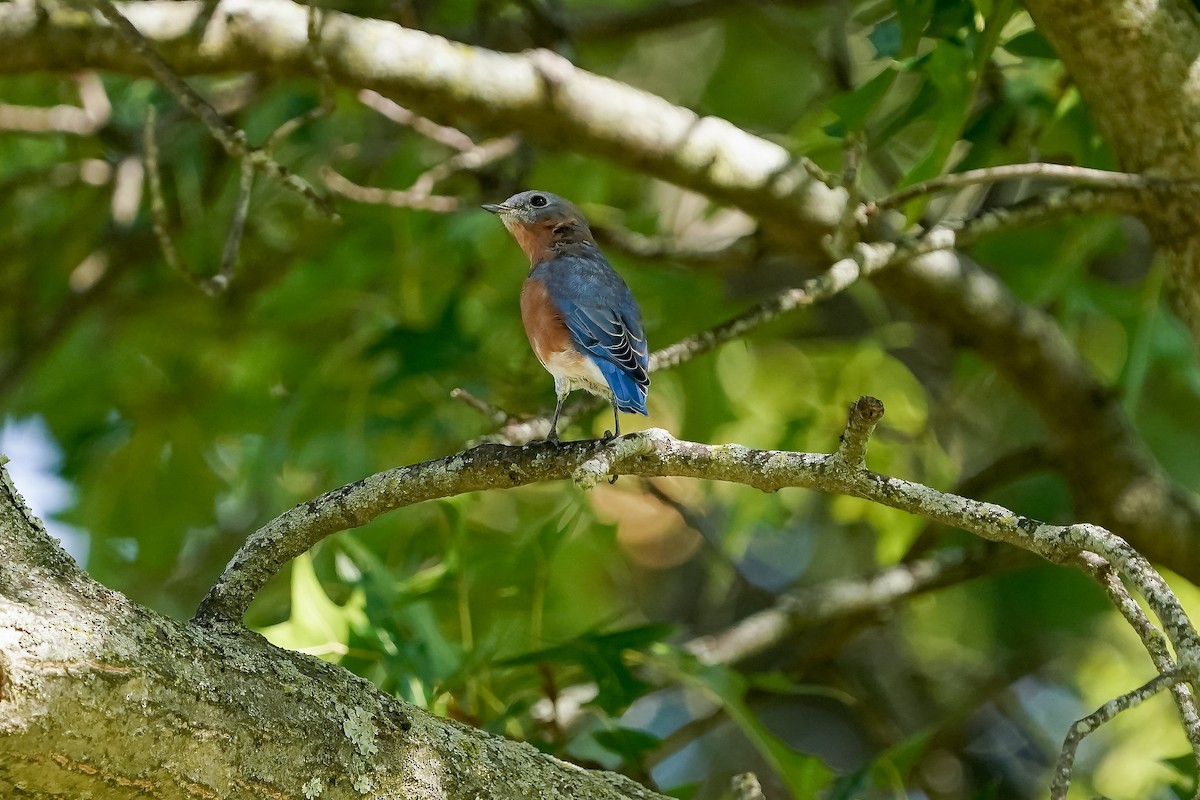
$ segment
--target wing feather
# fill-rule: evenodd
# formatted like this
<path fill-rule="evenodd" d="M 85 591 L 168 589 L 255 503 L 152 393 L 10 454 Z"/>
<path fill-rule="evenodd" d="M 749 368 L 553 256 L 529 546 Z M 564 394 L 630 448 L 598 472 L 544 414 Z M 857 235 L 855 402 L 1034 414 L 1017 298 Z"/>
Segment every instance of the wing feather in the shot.
<path fill-rule="evenodd" d="M 544 266 L 552 297 L 577 347 L 596 360 L 623 409 L 645 412 L 645 400 L 650 380 L 647 369 L 649 352 L 639 310 L 630 290 L 594 247 L 582 255 L 565 255 L 539 265 L 537 272 Z"/>

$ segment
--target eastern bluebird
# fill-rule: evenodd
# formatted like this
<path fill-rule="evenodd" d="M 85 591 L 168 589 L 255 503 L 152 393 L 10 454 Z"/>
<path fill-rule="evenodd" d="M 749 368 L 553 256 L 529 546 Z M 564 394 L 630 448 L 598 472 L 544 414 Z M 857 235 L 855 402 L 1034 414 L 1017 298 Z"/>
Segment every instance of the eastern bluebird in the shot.
<path fill-rule="evenodd" d="M 557 402 L 547 441 L 558 441 L 557 424 L 565 398 L 573 390 L 581 388 L 611 401 L 614 411 L 614 437 L 620 435 L 619 412 L 646 414 L 648 386 L 648 347 L 638 306 L 628 286 L 609 264 L 597 246 L 584 217 L 575 206 L 563 198 L 540 190 L 517 193 L 502 203 L 483 205 L 484 210 L 497 214 L 530 260 L 531 270 L 521 292 L 521 314 L 529 341 L 539 361 L 553 376 Z"/>

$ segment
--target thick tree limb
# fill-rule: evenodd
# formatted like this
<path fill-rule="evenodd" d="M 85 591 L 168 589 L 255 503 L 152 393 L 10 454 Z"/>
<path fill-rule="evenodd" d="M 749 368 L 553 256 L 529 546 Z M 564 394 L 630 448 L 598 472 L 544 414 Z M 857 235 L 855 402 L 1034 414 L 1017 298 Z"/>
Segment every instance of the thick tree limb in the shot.
<path fill-rule="evenodd" d="M 1041 31 L 1056 50 L 1086 100 L 1099 127 L 1125 170 L 1162 177 L 1195 176 L 1200 159 L 1200 84 L 1195 75 L 1195 55 L 1200 49 L 1200 12 L 1190 0 L 1029 0 L 1026 5 Z M 1170 269 L 1194 340 L 1200 341 L 1200 228 L 1196 224 L 1196 192 L 1164 204 L 1147 222 Z"/>
<path fill-rule="evenodd" d="M 324 14 L 321 46 L 332 79 L 347 86 L 374 90 L 419 112 L 433 107 L 441 117 L 455 117 L 496 131 L 524 130 L 544 145 L 591 151 L 635 169 L 653 163 L 660 177 L 693 188 L 767 219 L 792 218 L 779 235 L 811 242 L 839 219 L 842 193 L 813 180 L 783 147 L 740 130 L 723 119 L 700 116 L 656 96 L 575 68 L 564 58 L 541 50 L 518 57 L 470 47 L 398 25 L 331 12 Z M 251 70 L 310 77 L 314 70 L 308 43 L 306 7 L 286 0 L 225 0 L 219 4 L 200 44 L 183 36 L 204 6 L 199 0 L 153 0 L 122 5 L 120 9 L 172 68 L 182 74 Z M 50 69 L 77 69 L 86 64 L 132 74 L 147 74 L 148 67 L 113 31 L 56 11 L 41 20 L 33 8 L 11 4 L 0 8 L 0 73 Z M 780 215 L 778 205 L 791 210 Z"/>
<path fill-rule="evenodd" d="M 543 800 L 650 800 L 661 797 L 622 776 L 583 770 L 516 743 L 437 717 L 395 699 L 339 667 L 275 647 L 244 629 L 216 629 L 182 624 L 141 607 L 91 581 L 55 543 L 25 507 L 0 466 L 0 795 L 7 797 L 164 798 L 321 798 L 325 800 L 401 797 L 417 800 L 509 800 L 515 797 Z"/>

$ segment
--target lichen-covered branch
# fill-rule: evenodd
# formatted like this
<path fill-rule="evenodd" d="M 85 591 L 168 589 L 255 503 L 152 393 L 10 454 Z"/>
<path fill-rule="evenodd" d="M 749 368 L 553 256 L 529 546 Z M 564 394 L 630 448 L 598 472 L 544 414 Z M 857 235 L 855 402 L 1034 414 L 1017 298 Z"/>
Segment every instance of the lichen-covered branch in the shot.
<path fill-rule="evenodd" d="M 603 475 L 623 474 L 650 477 L 680 476 L 737 482 L 766 491 L 803 488 L 855 496 L 914 513 L 971 532 L 986 539 L 1012 544 L 1057 562 L 1070 563 L 1080 552 L 1093 552 L 1109 560 L 1138 589 L 1161 620 L 1176 651 L 1195 649 L 1197 639 L 1185 612 L 1150 564 L 1120 538 L 1093 525 L 1055 526 L 1025 518 L 998 506 L 952 495 L 900 479 L 879 475 L 840 455 L 758 450 L 739 445 L 709 445 L 678 440 L 658 428 L 609 441 L 589 440 L 558 445 L 543 442 L 517 447 L 487 443 L 448 457 L 383 472 L 338 489 L 288 511 L 252 535 L 234 557 L 196 614 L 199 620 L 238 622 L 255 594 L 283 565 L 331 533 L 365 524 L 385 512 L 426 500 L 490 488 L 505 488 L 552 480 L 573 479 L 586 485 Z M 878 400 L 867 398 L 852 405 L 845 439 L 854 442 L 854 452 L 865 447 L 865 434 L 883 412 Z"/>
<path fill-rule="evenodd" d="M 1196 79 L 1194 54 L 1200 49 L 1200 18 L 1195 4 L 1186 0 L 1031 0 L 1025 4 L 1038 27 L 1057 52 L 1087 102 L 1098 127 L 1113 148 L 1123 169 L 1159 177 L 1197 177 L 1200 157 L 1200 82 Z M 1171 272 L 1193 339 L 1200 342 L 1200 228 L 1196 224 L 1196 192 L 1194 183 L 1191 190 L 1165 203 L 1146 221 Z"/>
<path fill-rule="evenodd" d="M 670 476 L 702 478 L 740 483 L 765 491 L 804 488 L 859 497 L 960 528 L 985 539 L 1013 545 L 1058 563 L 1076 564 L 1081 557 L 1089 570 L 1098 564 L 1088 554 L 1102 558 L 1138 591 L 1160 622 L 1176 655 L 1172 683 L 1191 678 L 1200 664 L 1200 638 L 1175 594 L 1148 561 L 1121 538 L 1096 525 L 1051 525 L 1019 515 L 1004 507 L 938 491 L 929 487 L 871 472 L 865 465 L 866 445 L 883 412 L 882 402 L 866 396 L 852 405 L 839 449 L 831 454 L 764 451 L 733 444 L 715 446 L 678 440 L 658 428 L 608 441 L 596 440 L 559 444 L 545 442 L 518 447 L 486 443 L 449 457 L 384 472 L 343 487 L 292 509 L 253 534 L 236 554 L 197 612 L 196 622 L 219 627 L 239 622 L 257 591 L 288 562 L 331 533 L 364 524 L 385 512 L 421 501 L 490 488 L 504 488 L 567 478 L 588 489 L 608 475 Z M 1141 633 L 1154 661 L 1165 663 L 1170 657 L 1117 593 L 1113 599 Z M 1194 705 L 1177 696 L 1184 725 L 1191 736 L 1195 722 Z M 883 593 L 913 591 L 921 581 L 911 573 L 899 588 L 885 588 Z M 1079 738 L 1105 720 L 1087 718 L 1072 731 Z M 777 629 L 794 623 L 783 615 L 768 622 Z M 778 641 L 778 630 L 752 638 Z M 1113 702 L 1127 707 L 1135 693 Z M 923 581 L 937 581 L 939 569 Z"/>
<path fill-rule="evenodd" d="M 1081 567 L 1100 584 L 1114 605 L 1130 625 L 1138 634 L 1154 665 L 1160 674 L 1168 674 L 1177 668 L 1165 636 L 1147 617 L 1141 605 L 1131 596 L 1118 574 L 1106 560 L 1092 553 L 1081 553 L 1080 558 Z M 1176 682 L 1170 687 L 1187 737 L 1191 746 L 1196 763 L 1200 766 L 1200 717 L 1192 690 L 1188 684 Z"/>
<path fill-rule="evenodd" d="M 0 465 L 0 745 L 0 796 L 40 798 L 320 798 L 324 800 L 400 797 L 424 800 L 666 800 L 625 777 L 569 765 L 523 744 L 475 730 L 401 702 L 340 667 L 275 647 L 246 629 L 191 626 L 154 613 L 93 582 L 49 536 L 26 508 Z"/>
<path fill-rule="evenodd" d="M 1065 800 L 1070 786 L 1075 758 L 1079 744 L 1086 737 L 1124 711 L 1134 708 L 1165 689 L 1176 684 L 1182 678 L 1177 672 L 1158 675 L 1139 688 L 1107 702 L 1094 712 L 1073 724 L 1064 741 L 1063 747 L 1056 765 L 1050 793 L 1052 800 Z"/>

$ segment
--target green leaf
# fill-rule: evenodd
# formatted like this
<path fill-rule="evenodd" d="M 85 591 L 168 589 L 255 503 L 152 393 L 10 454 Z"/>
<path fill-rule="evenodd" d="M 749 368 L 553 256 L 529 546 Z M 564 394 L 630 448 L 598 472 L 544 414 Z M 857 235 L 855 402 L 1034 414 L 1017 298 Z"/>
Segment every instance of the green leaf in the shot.
<path fill-rule="evenodd" d="M 770 731 L 756 716 L 745 700 L 748 683 L 744 676 L 732 669 L 721 665 L 705 665 L 689 655 L 677 653 L 673 656 L 654 661 L 654 667 L 673 677 L 681 683 L 701 690 L 716 700 L 769 764 L 777 771 L 794 797 L 801 798 L 814 797 L 817 791 L 829 785 L 834 774 L 818 757 L 798 752 Z"/>
<path fill-rule="evenodd" d="M 893 68 L 889 67 L 852 91 L 834 98 L 829 102 L 828 107 L 841 121 L 841 133 L 860 130 L 865 126 L 866 120 L 879 101 L 885 96 L 895 80 L 897 73 Z"/>
<path fill-rule="evenodd" d="M 934 5 L 934 0 L 894 0 L 896 10 L 902 34 L 902 51 L 906 56 L 914 53 L 932 16 Z"/>
<path fill-rule="evenodd" d="M 585 670 L 597 685 L 597 697 L 591 702 L 612 716 L 616 716 L 651 688 L 649 684 L 637 677 L 626 663 L 624 654 L 628 651 L 642 650 L 666 638 L 673 630 L 673 626 L 659 624 L 641 626 L 608 633 L 587 633 L 558 646 L 517 656 L 498 662 L 503 666 L 551 663 L 575 665 Z"/>
<path fill-rule="evenodd" d="M 264 637 L 277 646 L 293 650 L 301 650 L 335 662 L 344 654 L 352 625 L 361 625 L 366 623 L 364 594 L 356 588 L 345 605 L 340 606 L 330 600 L 317 578 L 310 554 L 306 553 L 293 560 L 291 579 L 291 612 L 289 620 L 258 630 Z"/>
<path fill-rule="evenodd" d="M 1052 46 L 1038 30 L 1030 29 L 1015 36 L 1004 43 L 1003 48 L 1012 55 L 1024 58 L 1057 59 L 1057 55 Z"/>
<path fill-rule="evenodd" d="M 622 758 L 626 763 L 636 766 L 640 766 L 646 754 L 661 745 L 661 739 L 649 733 L 635 729 L 617 727 L 593 733 L 593 737 L 597 744 Z"/>
<path fill-rule="evenodd" d="M 1194 789 L 1197 785 L 1197 768 L 1195 756 L 1190 751 L 1175 757 L 1162 761 L 1176 773 L 1176 778 L 1171 782 L 1170 791 L 1181 800 L 1194 797 Z"/>
<path fill-rule="evenodd" d="M 924 65 L 928 79 L 937 91 L 936 112 L 937 123 L 929 152 L 905 176 L 900 184 L 900 188 L 926 180 L 941 174 L 955 144 L 959 139 L 967 116 L 973 86 L 972 79 L 973 69 L 971 54 L 964 48 L 947 43 L 943 43 L 933 50 Z"/>

